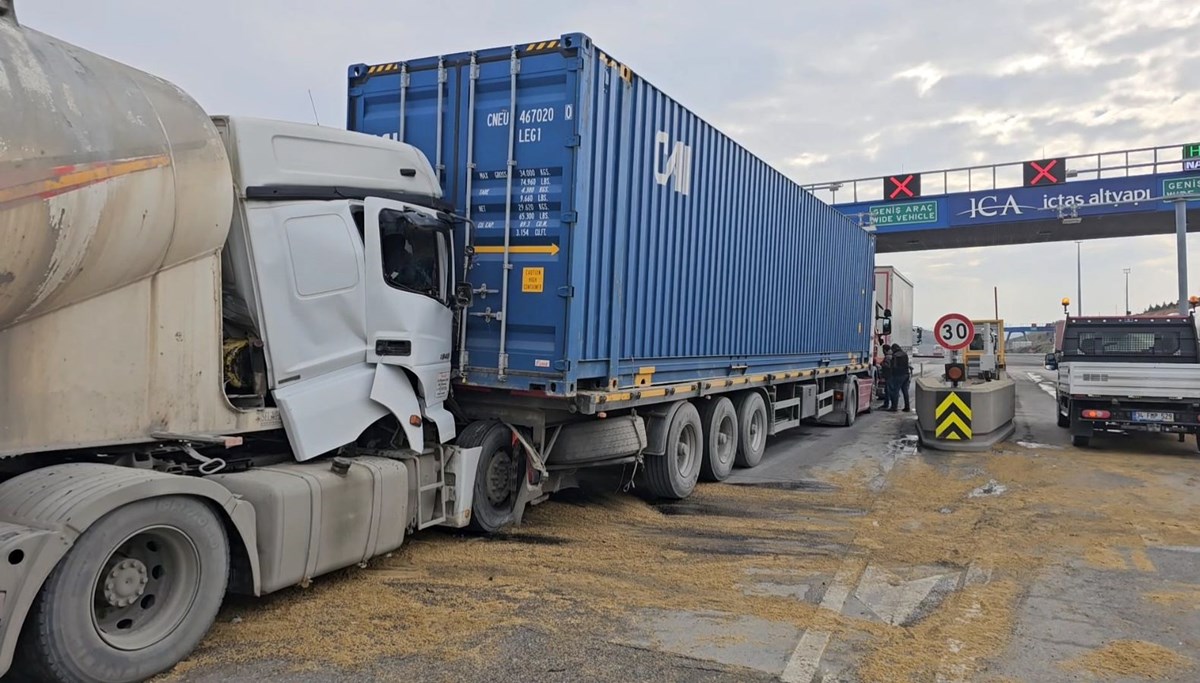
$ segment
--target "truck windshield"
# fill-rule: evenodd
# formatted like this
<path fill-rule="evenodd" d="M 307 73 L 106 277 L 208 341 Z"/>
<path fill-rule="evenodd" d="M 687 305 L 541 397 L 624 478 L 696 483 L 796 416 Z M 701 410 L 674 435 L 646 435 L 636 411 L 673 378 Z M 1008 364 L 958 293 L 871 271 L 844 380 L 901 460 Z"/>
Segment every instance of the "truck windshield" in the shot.
<path fill-rule="evenodd" d="M 1062 350 L 1064 358 L 1101 360 L 1119 362 L 1197 362 L 1196 337 L 1190 326 L 1181 325 L 1145 326 L 1082 326 L 1068 326 L 1064 337 Z"/>
<path fill-rule="evenodd" d="M 440 230 L 436 219 L 415 212 L 390 210 L 380 211 L 379 219 L 384 280 L 392 287 L 427 295 L 445 303 L 447 294 L 446 271 L 445 267 L 447 242 L 444 231 Z"/>

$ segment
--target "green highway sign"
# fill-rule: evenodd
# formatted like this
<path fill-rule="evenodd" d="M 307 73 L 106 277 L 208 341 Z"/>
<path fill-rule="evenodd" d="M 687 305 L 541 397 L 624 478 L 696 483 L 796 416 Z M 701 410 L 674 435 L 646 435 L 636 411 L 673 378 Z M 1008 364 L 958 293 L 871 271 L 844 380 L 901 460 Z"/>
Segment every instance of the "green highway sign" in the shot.
<path fill-rule="evenodd" d="M 936 200 L 922 201 L 874 205 L 869 208 L 875 226 L 891 226 L 936 223 L 938 219 L 938 208 Z"/>
<path fill-rule="evenodd" d="M 1183 146 L 1182 150 L 1183 162 L 1183 171 L 1200 171 L 1200 143 L 1191 143 Z"/>
<path fill-rule="evenodd" d="M 1200 176 L 1168 179 L 1163 181 L 1163 197 L 1168 197 L 1188 195 L 1200 195 Z"/>

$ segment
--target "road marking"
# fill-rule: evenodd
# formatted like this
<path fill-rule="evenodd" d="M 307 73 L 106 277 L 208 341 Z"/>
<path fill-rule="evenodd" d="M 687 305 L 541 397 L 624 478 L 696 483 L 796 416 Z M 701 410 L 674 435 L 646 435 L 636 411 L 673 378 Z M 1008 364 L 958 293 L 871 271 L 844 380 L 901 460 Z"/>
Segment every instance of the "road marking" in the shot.
<path fill-rule="evenodd" d="M 975 658 L 962 653 L 966 642 L 952 637 L 947 639 L 947 650 L 942 658 L 934 679 L 935 683 L 967 683 L 974 668 Z M 992 575 L 992 570 L 971 563 L 964 575 L 960 590 L 972 585 L 983 585 L 989 583 Z M 982 604 L 976 600 L 962 608 L 959 615 L 954 618 L 955 623 L 964 625 L 983 616 Z"/>
<path fill-rule="evenodd" d="M 913 580 L 906 580 L 891 572 L 873 565 L 868 565 L 860 579 L 854 594 L 864 605 L 887 624 L 894 626 L 903 624 L 913 616 L 921 604 L 941 581 L 947 578 L 950 574 L 938 574 Z"/>
<path fill-rule="evenodd" d="M 814 631 L 810 629 L 803 634 L 788 661 L 781 676 L 783 683 L 811 683 L 816 677 L 820 661 L 831 638 L 831 633 L 827 631 Z M 851 583 L 859 573 L 859 562 L 853 561 L 843 565 L 835 575 L 821 600 L 820 608 L 839 614 L 844 604 L 854 587 Z"/>
<path fill-rule="evenodd" d="M 1027 372 L 1026 374 L 1031 381 L 1038 385 L 1039 388 L 1049 395 L 1057 400 L 1057 393 L 1056 388 L 1052 382 L 1032 372 Z"/>

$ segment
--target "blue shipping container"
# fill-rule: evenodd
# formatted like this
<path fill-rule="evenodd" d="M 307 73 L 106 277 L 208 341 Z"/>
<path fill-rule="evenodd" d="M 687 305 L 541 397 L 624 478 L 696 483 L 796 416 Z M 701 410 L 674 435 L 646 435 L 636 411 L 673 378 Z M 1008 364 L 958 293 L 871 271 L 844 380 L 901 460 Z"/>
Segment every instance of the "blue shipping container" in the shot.
<path fill-rule="evenodd" d="M 585 34 L 567 34 L 557 40 L 349 69 L 348 129 L 413 143 L 429 157 L 457 211 L 475 221 L 477 257 L 467 280 L 488 292 L 475 297 L 467 328 L 467 384 L 573 395 L 577 390 L 613 388 L 866 361 L 870 348 L 874 237 L 596 47 Z M 502 305 L 506 232 L 510 263 L 506 311 Z"/>

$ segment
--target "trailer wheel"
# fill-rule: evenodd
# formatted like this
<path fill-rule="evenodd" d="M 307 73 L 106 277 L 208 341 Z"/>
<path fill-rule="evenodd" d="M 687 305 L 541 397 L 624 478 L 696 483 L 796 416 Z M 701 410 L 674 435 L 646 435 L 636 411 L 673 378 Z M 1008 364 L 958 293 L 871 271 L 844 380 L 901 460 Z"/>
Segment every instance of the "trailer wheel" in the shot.
<path fill-rule="evenodd" d="M 26 620 L 17 654 L 16 668 L 34 680 L 103 682 L 110 683 L 145 680 L 174 666 L 195 648 L 211 626 L 222 603 L 229 575 L 229 548 L 224 526 L 215 513 L 201 501 L 182 496 L 170 496 L 131 503 L 112 511 L 88 528 L 46 580 Z"/>
<path fill-rule="evenodd" d="M 650 491 L 655 497 L 678 500 L 686 498 L 692 493 L 699 477 L 703 450 L 703 434 L 700 416 L 695 406 L 688 402 L 684 402 L 675 411 L 668 429 L 665 454 L 646 457 L 645 468 Z"/>
<path fill-rule="evenodd" d="M 766 405 L 762 395 L 755 390 L 743 394 L 738 398 L 735 406 L 738 420 L 739 432 L 738 448 L 735 460 L 736 465 L 747 468 L 755 467 L 761 460 L 765 451 L 768 428 Z"/>
<path fill-rule="evenodd" d="M 732 471 L 738 446 L 738 431 L 737 416 L 732 401 L 726 397 L 716 397 L 702 403 L 699 410 L 704 440 L 704 452 L 701 464 L 701 477 L 706 481 L 722 481 L 728 477 Z"/>
<path fill-rule="evenodd" d="M 471 528 L 486 533 L 493 533 L 512 523 L 521 480 L 524 475 L 524 460 L 509 428 L 497 421 L 480 421 L 472 423 L 457 436 L 456 443 L 464 448 L 481 447 L 481 452 L 474 487 L 471 521 Z"/>

